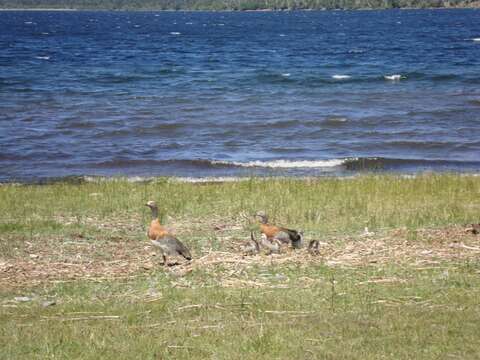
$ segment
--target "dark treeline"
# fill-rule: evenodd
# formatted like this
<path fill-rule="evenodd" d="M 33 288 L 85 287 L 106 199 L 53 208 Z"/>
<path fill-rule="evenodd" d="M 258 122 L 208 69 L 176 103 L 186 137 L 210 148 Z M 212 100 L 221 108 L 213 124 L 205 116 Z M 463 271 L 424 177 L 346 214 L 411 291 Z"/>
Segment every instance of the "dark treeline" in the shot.
<path fill-rule="evenodd" d="M 424 8 L 447 7 L 480 7 L 480 0 L 0 0 L 0 8 L 9 9 L 81 9 L 132 10 L 260 10 L 264 9 L 281 10 L 312 9 L 380 9 L 403 8 Z"/>

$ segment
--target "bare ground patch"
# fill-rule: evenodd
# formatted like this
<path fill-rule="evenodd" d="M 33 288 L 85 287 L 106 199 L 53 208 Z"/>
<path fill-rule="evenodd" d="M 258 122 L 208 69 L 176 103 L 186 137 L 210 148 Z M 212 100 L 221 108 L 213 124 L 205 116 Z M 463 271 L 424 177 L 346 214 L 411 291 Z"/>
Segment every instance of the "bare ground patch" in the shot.
<path fill-rule="evenodd" d="M 419 269 L 433 267 L 444 262 L 480 259 L 480 237 L 466 232 L 464 227 L 456 226 L 439 229 L 422 229 L 415 231 L 400 229 L 391 230 L 376 234 L 361 234 L 354 236 L 342 236 L 323 239 L 317 254 L 310 254 L 306 248 L 298 250 L 283 248 L 280 254 L 269 255 L 265 253 L 249 256 L 242 254 L 241 247 L 249 239 L 241 219 L 210 218 L 206 221 L 192 222 L 182 218 L 171 225 L 181 239 L 193 246 L 194 260 L 188 263 L 182 262 L 165 270 L 177 276 L 182 276 L 194 270 L 202 270 L 216 273 L 222 286 L 229 287 L 263 287 L 262 280 L 239 278 L 237 274 L 251 267 L 287 264 L 306 266 L 317 264 L 334 267 L 359 267 L 367 265 L 404 264 Z M 0 288 L 13 288 L 81 279 L 104 280 L 133 277 L 162 267 L 155 250 L 145 239 L 142 218 L 131 218 L 127 221 L 110 219 L 57 217 L 55 220 L 65 225 L 79 221 L 106 234 L 89 237 L 80 234 L 72 236 L 37 236 L 26 238 L 12 234 L 2 237 L 2 241 L 22 244 L 22 250 L 7 258 L 0 257 Z M 214 238 L 216 242 L 214 247 L 209 239 L 199 245 L 194 243 L 199 237 Z M 397 281 L 393 279 L 374 279 L 370 281 Z"/>

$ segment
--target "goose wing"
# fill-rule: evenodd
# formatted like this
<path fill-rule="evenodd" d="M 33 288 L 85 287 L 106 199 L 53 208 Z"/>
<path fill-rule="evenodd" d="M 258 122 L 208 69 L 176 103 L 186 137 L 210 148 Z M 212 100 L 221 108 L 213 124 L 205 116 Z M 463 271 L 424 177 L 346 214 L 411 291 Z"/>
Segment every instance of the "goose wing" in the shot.
<path fill-rule="evenodd" d="M 167 247 L 171 253 L 179 255 L 181 255 L 188 260 L 191 260 L 192 258 L 191 254 L 188 248 L 179 240 L 175 237 L 169 234 L 168 234 L 156 239 L 158 240 L 157 241 L 162 244 L 163 247 Z"/>
<path fill-rule="evenodd" d="M 296 230 L 284 228 L 281 228 L 281 231 L 286 233 L 287 234 L 288 234 L 289 239 L 293 242 L 300 241 L 301 239 L 301 237 L 300 233 Z"/>

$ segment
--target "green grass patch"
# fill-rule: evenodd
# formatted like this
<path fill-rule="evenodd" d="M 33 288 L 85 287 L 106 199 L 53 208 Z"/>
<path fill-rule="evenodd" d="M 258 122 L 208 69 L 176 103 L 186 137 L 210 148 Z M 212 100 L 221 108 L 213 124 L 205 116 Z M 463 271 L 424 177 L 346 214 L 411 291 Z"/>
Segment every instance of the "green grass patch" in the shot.
<path fill-rule="evenodd" d="M 54 357 L 87 359 L 104 358 L 162 358 L 271 359 L 302 358 L 335 359 L 352 358 L 432 359 L 454 357 L 475 359 L 479 350 L 478 325 L 480 318 L 478 300 L 480 285 L 477 265 L 444 264 L 439 268 L 421 272 L 395 267 L 380 269 L 373 267 L 350 269 L 331 269 L 323 266 L 303 268 L 256 268 L 245 277 L 265 279 L 268 287 L 227 289 L 219 286 L 202 286 L 200 274 L 191 274 L 184 280 L 195 285 L 184 288 L 178 286 L 177 280 L 161 272 L 131 281 L 109 283 L 76 282 L 28 292 L 33 301 L 2 309 L 0 336 L 2 355 L 9 359 Z M 391 283 L 367 282 L 380 276 L 387 276 L 399 280 Z M 42 300 L 55 297 L 57 305 L 42 308 Z M 314 280 L 305 287 L 304 278 Z"/>
<path fill-rule="evenodd" d="M 329 178 L 310 180 L 282 179 L 253 179 L 238 182 L 202 184 L 181 183 L 164 179 L 147 183 L 133 183 L 121 180 L 75 184 L 61 183 L 46 185 L 0 185 L 0 270 L 0 350 L 0 359 L 62 358 L 85 359 L 405 359 L 476 359 L 480 351 L 479 325 L 480 321 L 480 262 L 477 257 L 478 237 L 464 234 L 457 225 L 480 222 L 480 177 L 430 174 L 409 178 L 390 175 L 357 177 L 352 179 Z M 157 200 L 165 224 L 177 226 L 178 236 L 191 247 L 197 258 L 213 251 L 232 252 L 235 239 L 247 239 L 249 226 L 242 215 L 265 209 L 273 222 L 304 230 L 308 239 L 315 238 L 329 242 L 329 254 L 355 252 L 358 245 L 365 260 L 333 266 L 326 261 L 277 263 L 264 256 L 265 261 L 250 265 L 222 264 L 203 268 L 199 265 L 184 275 L 155 266 L 147 272 L 123 272 L 125 279 L 101 278 L 101 266 L 92 278 L 64 278 L 28 283 L 29 278 L 51 264 L 53 270 L 88 269 L 104 264 L 106 269 L 118 269 L 149 257 L 144 232 L 151 215 L 145 205 L 147 200 Z M 405 246 L 411 258 L 403 263 L 389 255 L 389 246 Z M 365 227 L 378 234 L 370 256 L 365 249 L 369 241 L 360 235 Z M 2 280 L 23 276 L 22 271 L 27 272 L 20 285 L 3 286 Z M 467 240 L 467 247 L 449 248 L 449 242 L 460 244 Z M 383 235 L 395 229 L 402 229 L 400 235 Z M 432 256 L 427 255 L 436 246 L 442 247 Z"/>
<path fill-rule="evenodd" d="M 56 227 L 59 217 L 71 224 L 80 224 L 89 217 L 127 219 L 134 216 L 140 227 L 149 217 L 148 209 L 142 205 L 149 199 L 156 200 L 164 218 L 188 217 L 194 219 L 238 217 L 241 212 L 251 214 L 261 209 L 270 214 L 271 220 L 316 232 L 349 234 L 361 230 L 367 225 L 370 229 L 404 227 L 412 228 L 429 227 L 478 221 L 480 186 L 480 180 L 477 176 L 444 175 L 431 174 L 412 178 L 393 176 L 361 176 L 353 179 L 331 178 L 307 181 L 292 179 L 253 179 L 246 181 L 202 185 L 189 183 L 181 183 L 163 180 L 147 183 L 131 183 L 123 180 L 76 184 L 61 183 L 41 186 L 13 186 L 5 185 L 0 187 L 0 204 L 1 228 L 7 231 L 30 232 L 49 231 Z"/>

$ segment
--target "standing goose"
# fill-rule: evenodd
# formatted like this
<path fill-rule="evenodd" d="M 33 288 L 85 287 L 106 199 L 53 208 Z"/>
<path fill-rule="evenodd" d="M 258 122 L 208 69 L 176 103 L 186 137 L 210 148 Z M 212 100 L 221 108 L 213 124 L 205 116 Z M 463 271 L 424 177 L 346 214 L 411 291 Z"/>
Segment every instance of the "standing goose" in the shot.
<path fill-rule="evenodd" d="M 269 224 L 268 221 L 268 217 L 264 211 L 260 211 L 255 214 L 255 217 L 259 219 L 260 223 L 260 229 L 261 233 L 265 235 L 267 239 L 271 241 L 276 240 L 287 244 L 291 242 L 293 248 L 297 249 L 302 247 L 303 239 L 303 234 L 295 230 L 285 228 Z"/>
<path fill-rule="evenodd" d="M 162 254 L 164 265 L 167 266 L 167 256 L 176 256 L 180 255 L 188 260 L 192 259 L 190 252 L 187 247 L 174 236 L 167 231 L 160 223 L 158 216 L 158 208 L 155 201 L 148 201 L 146 205 L 151 209 L 152 215 L 152 220 L 147 231 L 147 235 L 153 245 L 157 246 L 160 250 Z"/>

